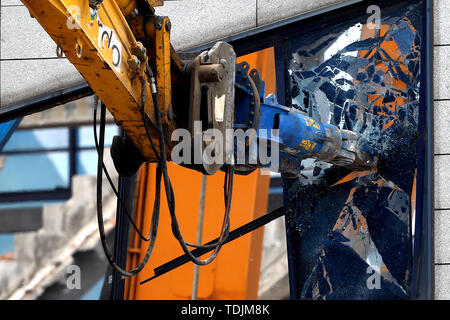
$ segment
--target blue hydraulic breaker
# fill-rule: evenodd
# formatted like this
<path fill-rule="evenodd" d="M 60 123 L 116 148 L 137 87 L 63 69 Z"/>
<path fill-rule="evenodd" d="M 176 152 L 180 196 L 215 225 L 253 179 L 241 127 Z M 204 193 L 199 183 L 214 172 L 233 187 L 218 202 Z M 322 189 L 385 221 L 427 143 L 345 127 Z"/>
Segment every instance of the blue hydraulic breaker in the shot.
<path fill-rule="evenodd" d="M 240 134 L 235 134 L 235 159 L 239 159 L 238 150 L 239 143 L 246 143 L 245 164 L 237 162 L 235 166 L 235 171 L 242 174 L 248 173 L 259 167 L 267 168 L 282 173 L 297 175 L 302 168 L 301 161 L 308 158 L 314 158 L 335 165 L 347 167 L 358 170 L 376 167 L 377 158 L 371 156 L 360 147 L 358 136 L 354 132 L 342 129 L 330 124 L 320 123 L 295 108 L 282 106 L 278 104 L 276 97 L 272 94 L 265 97 L 265 86 L 258 71 L 254 69 L 248 72 L 249 68 L 248 63 L 244 62 L 237 65 L 236 72 L 235 114 L 234 129 L 246 132 L 245 140 L 237 141 Z M 260 151 L 268 150 L 268 154 Z"/>

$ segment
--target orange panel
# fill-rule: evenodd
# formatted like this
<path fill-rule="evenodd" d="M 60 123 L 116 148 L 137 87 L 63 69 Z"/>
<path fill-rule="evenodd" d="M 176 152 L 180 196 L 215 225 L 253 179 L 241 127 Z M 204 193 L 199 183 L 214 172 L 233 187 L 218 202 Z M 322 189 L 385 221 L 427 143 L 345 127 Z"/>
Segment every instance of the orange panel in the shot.
<path fill-rule="evenodd" d="M 266 91 L 266 96 L 271 93 L 276 93 L 276 85 L 274 49 L 275 48 L 272 47 L 250 54 L 236 58 L 238 63 L 245 61 L 250 64 L 250 69 L 257 68 L 261 73 L 262 78 L 265 82 Z"/>
<path fill-rule="evenodd" d="M 262 251 L 263 227 L 251 233 L 223 246 L 217 258 L 209 266 L 200 266 L 198 293 L 198 299 L 257 299 L 258 284 Z M 148 264 L 138 275 L 126 281 L 125 299 L 191 299 L 194 264 L 190 262 L 143 285 L 138 284 L 153 275 L 153 269 L 184 253 L 171 231 L 171 222 L 164 191 L 162 190 L 161 212 L 157 239 L 155 248 Z M 232 230 L 255 219 L 266 212 L 270 179 L 268 175 L 261 175 L 258 170 L 247 176 L 235 175 L 230 217 Z M 184 239 L 194 244 L 196 238 L 198 213 L 200 201 L 201 173 L 170 163 L 169 172 L 174 190 L 176 202 L 176 212 Z M 224 172 L 207 177 L 202 244 L 219 236 L 225 208 L 223 196 Z M 154 197 L 155 165 L 145 165 L 140 168 L 138 179 L 138 189 L 136 195 L 136 221 L 146 235 L 149 231 Z M 238 59 L 247 61 L 252 68 L 258 68 L 266 82 L 266 93 L 275 92 L 275 68 L 273 47 Z M 148 243 L 144 243 L 133 232 L 128 255 L 128 268 L 134 268 L 146 252 Z M 202 259 L 211 254 L 207 253 Z"/>

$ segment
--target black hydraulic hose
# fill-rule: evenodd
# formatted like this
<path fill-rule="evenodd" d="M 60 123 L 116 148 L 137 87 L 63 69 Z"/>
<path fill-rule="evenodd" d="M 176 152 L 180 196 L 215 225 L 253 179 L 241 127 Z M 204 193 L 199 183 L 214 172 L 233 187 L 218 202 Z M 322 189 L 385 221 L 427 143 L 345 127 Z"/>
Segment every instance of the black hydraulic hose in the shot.
<path fill-rule="evenodd" d="M 149 77 L 152 82 L 150 87 L 155 111 L 161 155 L 159 156 L 152 140 L 148 126 L 147 119 L 144 109 L 145 105 L 147 80 L 143 78 L 142 85 L 141 111 L 147 136 L 158 161 L 155 191 L 156 192 L 151 225 L 150 228 L 150 241 L 146 254 L 140 263 L 135 269 L 128 271 L 121 267 L 115 262 L 107 243 L 103 220 L 102 193 L 102 172 L 104 172 L 114 192 L 118 198 L 133 226 L 140 237 L 146 240 L 134 222 L 126 206 L 124 206 L 122 201 L 103 162 L 106 108 L 102 102 L 100 117 L 100 136 L 97 140 L 96 121 L 96 109 L 94 112 L 94 137 L 98 155 L 97 174 L 97 216 L 101 243 L 107 259 L 111 266 L 119 273 L 124 276 L 133 276 L 142 270 L 147 263 L 150 257 L 154 247 L 157 233 L 160 209 L 161 179 L 164 178 L 166 197 L 172 221 L 172 232 L 178 241 L 189 260 L 199 265 L 206 265 L 212 262 L 218 254 L 222 246 L 226 241 L 229 233 L 230 225 L 229 217 L 230 213 L 232 196 L 233 180 L 234 173 L 232 168 L 229 164 L 226 169 L 224 188 L 225 210 L 224 219 L 220 235 L 217 242 L 197 246 L 185 242 L 182 236 L 176 216 L 175 211 L 175 201 L 173 189 L 168 173 L 167 166 L 167 160 L 165 151 L 164 132 L 162 126 L 161 116 L 156 88 L 152 70 L 148 66 Z M 187 246 L 197 247 L 198 249 L 209 250 L 215 247 L 214 252 L 205 260 L 199 259 L 192 254 Z"/>
<path fill-rule="evenodd" d="M 175 202 L 173 188 L 168 174 L 166 153 L 165 151 L 164 132 L 162 126 L 162 122 L 154 76 L 150 67 L 147 68 L 151 81 L 150 85 L 152 96 L 155 113 L 156 123 L 158 127 L 159 136 L 160 154 L 161 159 L 160 164 L 163 176 L 166 193 L 166 197 L 172 222 L 172 232 L 184 251 L 191 261 L 199 265 L 206 265 L 212 262 L 218 254 L 229 233 L 229 215 L 231 207 L 232 194 L 233 170 L 231 166 L 228 166 L 227 172 L 229 177 L 228 183 L 226 183 L 228 187 L 226 191 L 228 195 L 226 198 L 226 205 L 222 229 L 214 251 L 206 260 L 199 259 L 192 254 L 182 236 L 175 212 Z M 147 119 L 144 115 L 143 122 L 147 121 Z M 145 84 L 147 80 L 143 80 L 143 84 Z M 147 137 L 151 140 L 151 136 Z"/>
<path fill-rule="evenodd" d="M 233 183 L 233 175 L 232 175 L 228 178 L 229 173 L 228 169 L 225 174 L 224 190 L 224 194 L 225 206 L 227 206 L 228 200 L 228 194 L 229 194 L 231 189 L 230 189 Z M 194 244 L 187 242 L 185 242 L 187 246 L 200 249 L 207 249 L 216 247 L 219 244 L 216 242 L 212 242 L 214 243 L 200 245 Z M 229 232 L 230 225 L 229 222 L 229 216 L 227 222 L 228 223 L 227 228 L 227 233 L 230 233 Z M 228 234 L 227 234 L 226 238 L 228 238 Z"/>
<path fill-rule="evenodd" d="M 107 259 L 111 266 L 120 274 L 127 277 L 136 275 L 140 271 L 142 270 L 147 263 L 150 257 L 154 247 L 157 233 L 159 219 L 160 197 L 160 188 L 162 172 L 160 167 L 157 168 L 156 189 L 155 199 L 153 211 L 152 222 L 150 227 L 151 241 L 149 244 L 146 254 L 140 263 L 135 269 L 128 271 L 121 267 L 115 262 L 107 243 L 103 220 L 102 193 L 102 177 L 103 163 L 104 143 L 105 127 L 106 107 L 102 102 L 100 117 L 100 126 L 99 147 L 97 171 L 97 215 L 99 231 L 101 243 Z"/>
<path fill-rule="evenodd" d="M 161 163 L 161 159 L 156 149 L 156 147 L 151 137 L 149 126 L 146 120 L 145 108 L 146 96 L 146 91 L 144 88 L 142 93 L 141 100 L 141 108 L 140 108 L 142 119 L 143 117 L 144 126 L 147 136 L 150 142 L 151 146 L 156 158 L 158 163 Z M 147 87 L 146 86 L 146 81 L 143 80 L 141 83 L 143 88 Z"/>
<path fill-rule="evenodd" d="M 141 239 L 147 242 L 151 239 L 151 234 L 146 238 L 141 231 L 140 231 L 130 213 L 130 211 L 124 203 L 117 190 L 103 161 L 102 160 L 102 165 L 103 171 L 108 181 L 110 186 L 121 205 L 123 207 L 126 214 L 133 227 Z M 97 121 L 97 112 L 98 98 L 96 98 L 94 105 L 94 141 L 98 156 L 99 154 L 99 147 L 96 127 Z"/>

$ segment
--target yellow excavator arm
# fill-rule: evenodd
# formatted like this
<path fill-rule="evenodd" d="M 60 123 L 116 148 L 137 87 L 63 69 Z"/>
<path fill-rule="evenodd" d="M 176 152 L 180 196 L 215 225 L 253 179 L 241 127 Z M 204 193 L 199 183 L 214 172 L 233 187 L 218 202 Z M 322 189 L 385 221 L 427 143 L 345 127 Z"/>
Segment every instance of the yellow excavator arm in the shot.
<path fill-rule="evenodd" d="M 89 84 L 95 93 L 111 113 L 117 123 L 131 139 L 147 161 L 152 162 L 156 160 L 142 120 L 141 107 L 143 93 L 142 83 L 151 83 L 145 70 L 148 62 L 154 67 L 163 124 L 169 135 L 176 127 L 173 117 L 171 98 L 172 66 L 176 69 L 174 73 L 180 74 L 183 67 L 170 44 L 170 20 L 166 17 L 155 16 L 153 7 L 164 5 L 162 0 L 145 0 L 146 6 L 136 0 L 105 0 L 101 1 L 75 0 L 48 0 L 44 1 L 22 0 L 32 16 L 36 19 L 56 43 L 59 56 L 65 55 Z M 145 99 L 144 111 L 150 121 L 149 129 L 155 145 L 159 149 L 155 125 L 155 118 L 152 99 Z M 149 84 L 145 88 L 147 98 L 151 94 Z M 137 36 L 145 41 L 146 46 L 137 40 Z"/>

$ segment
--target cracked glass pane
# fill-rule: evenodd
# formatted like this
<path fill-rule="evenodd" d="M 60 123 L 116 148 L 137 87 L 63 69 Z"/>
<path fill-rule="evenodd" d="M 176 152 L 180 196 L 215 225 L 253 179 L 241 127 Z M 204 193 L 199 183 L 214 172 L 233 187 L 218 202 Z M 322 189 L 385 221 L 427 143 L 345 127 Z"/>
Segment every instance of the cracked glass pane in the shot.
<path fill-rule="evenodd" d="M 286 219 L 288 244 L 292 249 L 289 256 L 291 268 L 291 280 L 295 281 L 295 297 L 306 299 L 407 299 L 409 295 L 411 274 L 414 207 L 420 87 L 422 9 L 420 1 L 407 1 L 381 10 L 381 21 L 379 25 L 367 22 L 367 14 L 355 19 L 342 19 L 339 24 L 299 36 L 289 42 L 285 57 L 288 83 L 287 104 L 300 110 L 322 123 L 327 123 L 358 133 L 363 150 L 380 159 L 377 169 L 353 172 L 313 159 L 304 160 L 302 173 L 296 178 L 284 177 L 284 200 L 287 211 Z"/>

